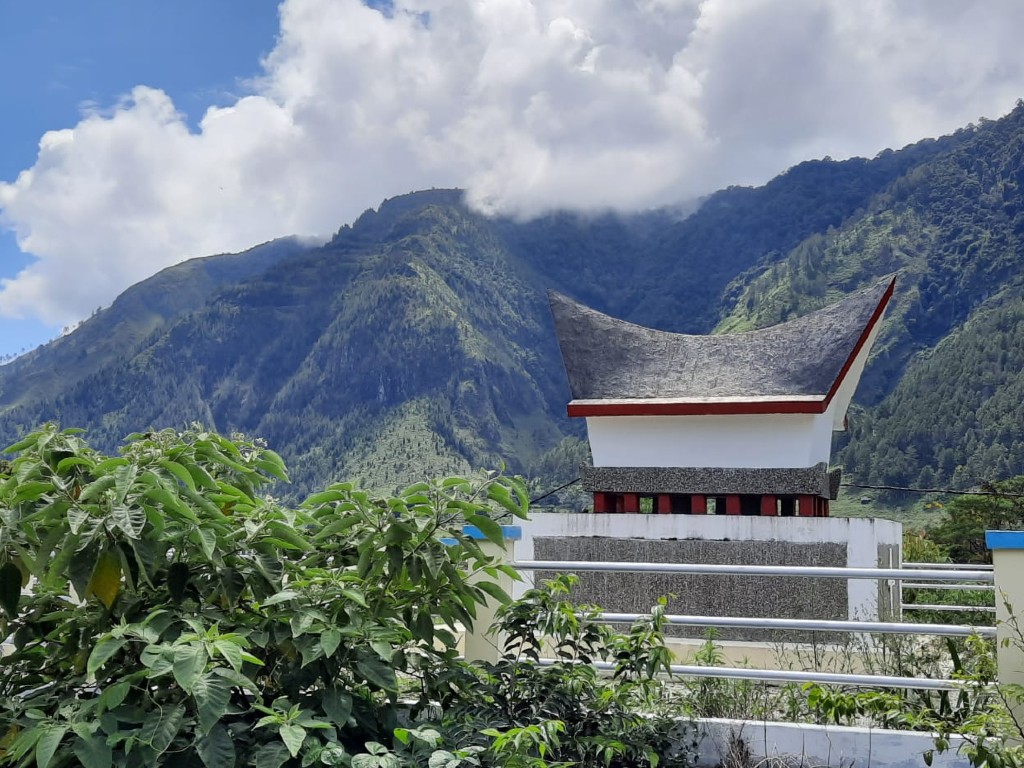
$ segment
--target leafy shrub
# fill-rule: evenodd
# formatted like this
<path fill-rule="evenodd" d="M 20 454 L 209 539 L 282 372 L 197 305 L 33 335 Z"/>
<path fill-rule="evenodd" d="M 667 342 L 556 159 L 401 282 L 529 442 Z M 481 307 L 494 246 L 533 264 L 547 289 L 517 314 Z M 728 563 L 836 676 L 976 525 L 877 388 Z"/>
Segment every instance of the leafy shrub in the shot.
<path fill-rule="evenodd" d="M 258 493 L 271 479 L 288 479 L 280 457 L 255 442 L 227 438 L 198 429 L 132 435 L 119 457 L 100 456 L 74 431 L 51 427 L 42 428 L 8 450 L 20 454 L 0 470 L 0 638 L 9 637 L 11 649 L 0 670 L 0 765 L 167 766 L 182 766 L 379 765 L 380 742 L 390 743 L 405 708 L 399 702 L 400 686 L 422 704 L 451 697 L 446 671 L 456 666 L 456 624 L 472 626 L 477 606 L 489 599 L 508 600 L 495 580 L 502 567 L 461 530 L 464 521 L 475 524 L 494 542 L 502 539 L 491 509 L 524 516 L 527 502 L 520 481 L 492 475 L 475 482 L 460 478 L 413 486 L 392 498 L 376 499 L 345 484 L 333 485 L 291 510 Z"/>

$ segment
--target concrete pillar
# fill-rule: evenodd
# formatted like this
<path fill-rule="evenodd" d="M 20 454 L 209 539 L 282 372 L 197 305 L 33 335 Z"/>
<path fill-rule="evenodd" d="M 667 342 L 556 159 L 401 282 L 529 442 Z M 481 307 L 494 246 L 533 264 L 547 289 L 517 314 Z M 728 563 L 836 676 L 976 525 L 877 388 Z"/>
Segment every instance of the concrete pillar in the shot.
<path fill-rule="evenodd" d="M 740 496 L 732 494 L 725 497 L 725 510 L 727 515 L 741 515 L 741 503 Z"/>
<path fill-rule="evenodd" d="M 660 514 L 672 514 L 672 497 L 668 494 L 659 494 L 656 498 L 656 512 Z"/>
<path fill-rule="evenodd" d="M 1024 685 L 1024 531 L 986 531 L 986 542 L 993 555 L 995 579 L 998 684 Z M 1017 701 L 1013 696 L 1008 696 L 1007 701 L 1017 722 L 1024 722 L 1024 702 Z"/>
<path fill-rule="evenodd" d="M 497 634 L 487 634 L 494 622 L 499 602 L 488 595 L 486 604 L 476 606 L 476 617 L 472 629 L 466 628 L 464 635 L 464 654 L 467 661 L 480 661 L 497 662 L 505 639 Z M 485 554 L 506 561 L 515 561 L 515 545 L 522 537 L 522 530 L 520 526 L 502 526 L 505 547 L 501 547 L 486 539 L 477 527 L 468 525 L 463 527 L 463 533 L 477 540 Z M 497 582 L 504 591 L 511 596 L 513 589 L 513 579 L 506 574 L 499 572 Z"/>
<path fill-rule="evenodd" d="M 700 495 L 692 495 L 690 498 L 690 514 L 698 514 L 703 515 L 707 514 L 707 500 L 706 496 Z"/>
<path fill-rule="evenodd" d="M 777 500 L 775 495 L 764 495 L 761 497 L 760 512 L 761 516 L 778 516 L 777 505 Z"/>

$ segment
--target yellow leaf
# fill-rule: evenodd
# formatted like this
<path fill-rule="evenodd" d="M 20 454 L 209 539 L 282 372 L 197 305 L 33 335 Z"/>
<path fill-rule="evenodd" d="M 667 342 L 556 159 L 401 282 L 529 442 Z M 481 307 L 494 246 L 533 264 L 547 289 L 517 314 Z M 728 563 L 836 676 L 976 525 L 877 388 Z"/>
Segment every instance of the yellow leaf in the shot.
<path fill-rule="evenodd" d="M 121 564 L 119 556 L 114 552 L 108 550 L 99 557 L 87 586 L 85 596 L 95 595 L 108 609 L 112 606 L 120 590 L 121 570 Z"/>
<path fill-rule="evenodd" d="M 8 749 L 17 737 L 20 731 L 17 725 L 11 725 L 5 735 L 0 740 L 0 760 L 6 755 Z"/>

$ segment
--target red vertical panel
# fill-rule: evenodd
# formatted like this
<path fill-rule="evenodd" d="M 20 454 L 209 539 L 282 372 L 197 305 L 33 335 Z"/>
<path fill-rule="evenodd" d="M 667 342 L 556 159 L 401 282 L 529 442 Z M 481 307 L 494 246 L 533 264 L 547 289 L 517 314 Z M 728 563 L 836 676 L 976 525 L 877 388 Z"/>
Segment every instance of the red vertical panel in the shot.
<path fill-rule="evenodd" d="M 707 500 L 706 496 L 700 495 L 694 495 L 690 497 L 690 514 L 707 514 Z"/>
<path fill-rule="evenodd" d="M 777 508 L 776 496 L 772 495 L 763 495 L 761 498 L 761 508 L 760 510 L 761 516 L 777 516 L 778 513 Z"/>
<path fill-rule="evenodd" d="M 623 494 L 623 506 L 622 511 L 625 513 L 639 513 L 639 494 L 632 493 Z"/>
<path fill-rule="evenodd" d="M 799 498 L 799 516 L 804 517 L 811 517 L 816 516 L 817 509 L 816 502 L 817 497 L 809 495 L 801 495 Z"/>
<path fill-rule="evenodd" d="M 594 492 L 594 513 L 605 513 L 609 512 L 609 503 L 608 494 L 604 492 Z"/>
<path fill-rule="evenodd" d="M 741 515 L 741 506 L 740 497 L 737 495 L 726 495 L 726 515 Z"/>
<path fill-rule="evenodd" d="M 657 496 L 657 512 L 660 514 L 671 514 L 672 510 L 672 497 L 668 494 L 661 494 Z"/>

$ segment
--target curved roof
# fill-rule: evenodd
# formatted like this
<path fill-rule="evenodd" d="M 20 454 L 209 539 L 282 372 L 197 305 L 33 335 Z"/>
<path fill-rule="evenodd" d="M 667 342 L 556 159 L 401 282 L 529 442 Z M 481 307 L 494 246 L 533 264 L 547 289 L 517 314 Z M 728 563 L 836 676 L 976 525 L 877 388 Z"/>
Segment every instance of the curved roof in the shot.
<path fill-rule="evenodd" d="M 743 333 L 715 335 L 685 335 L 650 329 L 607 316 L 552 291 L 549 298 L 572 397 L 568 414 L 577 416 L 598 415 L 716 413 L 822 413 L 870 337 L 892 295 L 896 277 L 890 277 L 818 311 L 772 327 Z"/>

